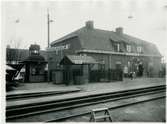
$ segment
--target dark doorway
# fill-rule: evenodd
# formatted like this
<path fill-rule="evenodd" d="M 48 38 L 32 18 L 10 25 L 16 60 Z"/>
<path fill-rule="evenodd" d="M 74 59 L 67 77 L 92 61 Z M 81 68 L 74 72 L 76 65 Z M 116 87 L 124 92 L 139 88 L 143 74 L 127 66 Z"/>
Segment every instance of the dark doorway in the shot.
<path fill-rule="evenodd" d="M 139 77 L 143 76 L 143 72 L 144 68 L 142 63 L 139 63 L 138 68 L 138 75 Z"/>

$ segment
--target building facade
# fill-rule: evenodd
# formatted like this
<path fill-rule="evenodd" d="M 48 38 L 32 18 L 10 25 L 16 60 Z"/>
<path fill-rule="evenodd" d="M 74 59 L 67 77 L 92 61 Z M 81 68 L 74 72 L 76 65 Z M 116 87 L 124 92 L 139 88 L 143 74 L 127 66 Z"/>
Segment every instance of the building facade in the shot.
<path fill-rule="evenodd" d="M 113 70 L 117 68 L 118 66 L 125 73 L 135 72 L 136 76 L 143 76 L 156 77 L 159 75 L 161 60 L 161 55 L 156 46 L 152 43 L 136 38 L 126 34 L 123 32 L 123 28 L 119 27 L 114 31 L 108 31 L 94 28 L 94 26 L 93 21 L 87 21 L 84 27 L 81 28 L 51 43 L 51 47 L 47 50 L 48 54 L 48 67 L 50 80 L 54 77 L 53 73 L 59 70 L 63 69 L 63 67 L 60 63 L 64 56 L 71 55 L 89 56 L 93 58 L 98 64 L 91 65 L 88 70 L 104 70 L 104 72 L 109 70 Z"/>

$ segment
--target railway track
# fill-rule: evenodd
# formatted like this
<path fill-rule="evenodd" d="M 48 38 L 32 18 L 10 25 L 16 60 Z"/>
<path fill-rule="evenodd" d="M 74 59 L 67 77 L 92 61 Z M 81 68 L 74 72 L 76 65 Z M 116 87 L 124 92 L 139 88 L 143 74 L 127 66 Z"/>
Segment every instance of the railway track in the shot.
<path fill-rule="evenodd" d="M 36 97 L 34 98 L 45 96 L 58 95 L 70 93 L 78 92 L 81 90 L 72 90 L 70 91 L 56 91 L 44 92 L 32 93 L 18 94 L 12 95 L 8 95 L 6 96 L 6 100 L 16 100 L 19 99 L 17 100 L 26 99 L 32 98 Z"/>
<path fill-rule="evenodd" d="M 87 110 L 85 111 L 81 109 L 80 111 L 73 113 L 75 112 L 71 112 L 74 114 L 69 114 L 68 112 L 64 112 L 64 116 L 61 116 L 55 117 L 52 119 L 46 119 L 44 122 L 69 122 L 67 121 L 71 122 L 75 122 L 74 120 L 78 118 L 80 118 L 81 120 L 82 117 L 85 118 L 84 121 L 81 122 L 87 122 L 91 119 L 90 118 L 91 113 L 90 113 L 92 109 Z M 150 98 L 148 100 L 148 98 L 141 100 L 133 102 L 135 101 L 131 100 L 128 99 L 132 99 L 130 98 L 125 100 L 124 98 L 124 100 L 122 99 L 111 102 L 115 104 L 118 103 L 118 105 L 112 106 L 112 105 L 107 107 L 110 111 L 112 111 L 116 109 L 124 108 L 133 106 L 134 105 L 142 103 L 156 100 L 160 99 L 164 99 L 165 98 L 164 94 L 163 97 L 161 94 L 161 96 Z M 101 104 L 101 107 L 103 107 L 104 105 L 105 104 Z M 139 96 L 140 98 L 142 97 L 140 96 Z M 94 107 L 95 106 L 91 107 L 94 108 Z M 121 102 L 122 104 L 119 103 Z M 100 107 L 95 107 L 98 108 Z M 70 120 L 72 119 L 73 121 Z M 132 102 L 129 102 L 130 101 Z M 105 106 L 106 107 L 106 104 Z"/>
<path fill-rule="evenodd" d="M 37 115 L 43 113 L 53 112 L 76 108 L 86 106 L 97 104 L 114 101 L 124 99 L 132 98 L 134 97 L 147 95 L 152 94 L 156 94 L 165 92 L 166 88 L 165 85 L 160 85 L 162 86 L 157 86 L 145 88 L 137 89 L 122 91 L 111 93 L 107 93 L 95 95 L 88 96 L 90 97 L 84 96 L 75 98 L 71 98 L 63 100 L 48 102 L 44 102 L 42 103 L 19 106 L 6 108 L 6 120 L 8 121 L 14 119 L 22 118 L 30 116 Z M 56 121 L 61 119 L 60 118 L 56 120 L 49 120 L 48 122 Z M 157 98 L 162 98 L 166 96 L 164 95 Z M 69 115 L 72 116 L 80 116 L 78 115 Z M 84 114 L 86 113 L 82 113 L 80 115 Z"/>

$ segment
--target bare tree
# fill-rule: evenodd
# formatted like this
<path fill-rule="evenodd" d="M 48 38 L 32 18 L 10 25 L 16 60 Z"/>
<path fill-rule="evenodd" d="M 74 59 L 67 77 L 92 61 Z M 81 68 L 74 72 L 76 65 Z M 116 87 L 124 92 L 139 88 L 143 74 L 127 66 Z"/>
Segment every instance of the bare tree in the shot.
<path fill-rule="evenodd" d="M 20 62 L 23 54 L 21 50 L 19 48 L 21 47 L 21 43 L 22 41 L 20 38 L 18 41 L 14 41 L 12 40 L 11 39 L 10 44 L 14 43 L 14 47 L 12 48 L 10 48 L 10 45 L 7 45 L 6 52 L 6 57 L 7 63 L 13 63 L 18 64 L 19 60 Z"/>

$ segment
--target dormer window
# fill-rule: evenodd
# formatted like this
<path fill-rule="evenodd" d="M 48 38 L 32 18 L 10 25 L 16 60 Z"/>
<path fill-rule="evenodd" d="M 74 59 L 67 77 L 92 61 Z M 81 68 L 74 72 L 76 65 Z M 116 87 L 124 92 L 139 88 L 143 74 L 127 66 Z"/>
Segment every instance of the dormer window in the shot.
<path fill-rule="evenodd" d="M 127 45 L 126 48 L 128 52 L 131 52 L 131 45 Z"/>
<path fill-rule="evenodd" d="M 114 51 L 119 52 L 120 52 L 120 44 L 119 43 L 115 43 L 114 46 Z"/>
<path fill-rule="evenodd" d="M 137 47 L 137 52 L 140 53 L 142 52 L 142 47 L 140 46 Z"/>

